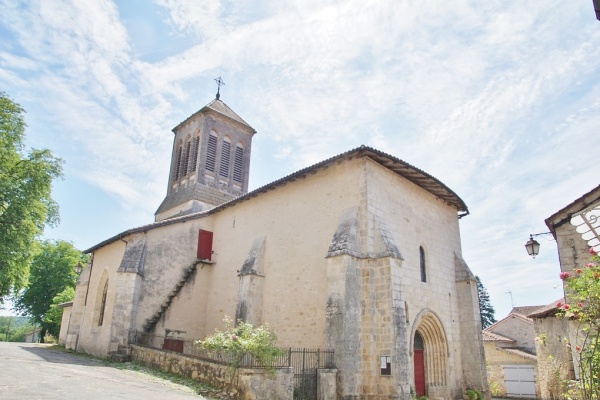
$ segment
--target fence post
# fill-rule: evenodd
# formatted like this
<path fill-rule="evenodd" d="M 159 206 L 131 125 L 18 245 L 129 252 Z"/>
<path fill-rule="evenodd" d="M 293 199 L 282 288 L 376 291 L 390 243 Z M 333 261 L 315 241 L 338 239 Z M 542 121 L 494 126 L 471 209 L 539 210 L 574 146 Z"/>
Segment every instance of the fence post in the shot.
<path fill-rule="evenodd" d="M 292 348 L 290 347 L 288 351 L 288 367 L 289 369 L 292 365 L 291 366 L 292 354 Z"/>
<path fill-rule="evenodd" d="M 320 350 L 318 347 L 317 352 L 317 368 L 320 368 Z"/>

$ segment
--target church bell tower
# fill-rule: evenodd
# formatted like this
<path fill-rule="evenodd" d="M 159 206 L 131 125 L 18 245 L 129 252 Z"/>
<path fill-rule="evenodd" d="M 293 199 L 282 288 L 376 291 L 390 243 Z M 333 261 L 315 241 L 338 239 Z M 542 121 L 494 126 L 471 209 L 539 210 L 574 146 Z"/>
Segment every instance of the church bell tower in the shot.
<path fill-rule="evenodd" d="M 162 220 L 209 209 L 219 205 L 234 198 L 247 193 L 252 138 L 256 131 L 224 103 L 220 99 L 219 89 L 216 98 L 201 109 L 173 128 L 174 138 L 167 195 L 155 213 L 155 221 Z M 217 81 L 219 88 L 223 83 L 219 77 Z"/>

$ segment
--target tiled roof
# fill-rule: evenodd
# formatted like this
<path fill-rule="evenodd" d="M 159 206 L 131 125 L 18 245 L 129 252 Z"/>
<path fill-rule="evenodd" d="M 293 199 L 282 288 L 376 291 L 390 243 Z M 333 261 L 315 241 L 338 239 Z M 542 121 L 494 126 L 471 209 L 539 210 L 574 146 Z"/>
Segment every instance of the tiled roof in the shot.
<path fill-rule="evenodd" d="M 600 201 L 600 185 L 599 185 L 593 189 L 572 202 L 546 219 L 545 223 L 552 233 L 556 240 L 556 228 L 570 221 L 573 215 L 575 215 L 590 205 Z M 556 219 L 561 218 L 560 221 Z"/>
<path fill-rule="evenodd" d="M 494 341 L 511 342 L 515 342 L 514 340 L 486 330 L 482 330 L 483 341 Z"/>
<path fill-rule="evenodd" d="M 541 318 L 554 315 L 558 310 L 556 304 L 560 302 L 563 305 L 565 301 L 563 297 L 560 299 L 555 301 L 545 306 L 539 308 L 528 315 L 529 318 Z"/>
<path fill-rule="evenodd" d="M 163 220 L 125 231 L 106 240 L 84 251 L 84 253 L 88 253 L 131 234 L 147 231 L 159 227 L 205 217 L 279 187 L 338 162 L 355 158 L 367 157 L 432 194 L 449 205 L 456 208 L 459 213 L 458 219 L 469 214 L 468 208 L 462 199 L 448 187 L 436 178 L 404 161 L 381 151 L 364 145 L 308 167 L 254 190 L 211 209 L 170 219 Z"/>
<path fill-rule="evenodd" d="M 492 330 L 506 321 L 512 318 L 516 318 L 528 323 L 533 324 L 533 321 L 525 315 L 519 313 L 515 313 L 513 309 L 506 317 L 498 321 L 484 330 L 489 331 L 494 331 Z"/>
<path fill-rule="evenodd" d="M 511 312 L 512 313 L 516 313 L 526 317 L 531 313 L 532 313 L 538 309 L 539 309 L 546 306 L 543 305 L 539 305 L 535 306 L 528 306 L 514 307 Z"/>
<path fill-rule="evenodd" d="M 505 351 L 522 357 L 527 358 L 534 360 L 538 359 L 535 355 L 518 348 L 503 348 L 499 347 L 496 349 Z"/>
<path fill-rule="evenodd" d="M 196 115 L 206 111 L 211 110 L 215 112 L 241 124 L 251 129 L 255 133 L 256 131 L 245 121 L 223 102 L 219 99 L 215 99 L 201 109 L 190 116 L 183 121 L 171 130 L 174 132 L 181 126 Z"/>

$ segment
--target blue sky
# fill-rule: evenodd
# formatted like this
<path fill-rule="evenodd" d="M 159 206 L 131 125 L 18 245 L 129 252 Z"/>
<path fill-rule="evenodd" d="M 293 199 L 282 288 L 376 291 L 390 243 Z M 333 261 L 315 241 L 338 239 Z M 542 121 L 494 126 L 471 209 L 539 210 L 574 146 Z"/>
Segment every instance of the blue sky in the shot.
<path fill-rule="evenodd" d="M 461 220 L 464 259 L 487 287 L 499 319 L 511 309 L 511 295 L 515 306 L 546 304 L 562 296 L 555 242 L 540 239 L 541 253 L 535 261 L 527 256 L 523 246 L 530 233 L 547 232 L 544 219 L 598 185 L 597 150 L 600 126 L 600 22 L 595 19 L 592 0 L 391 1 L 379 0 L 296 0 L 230 1 L 160 0 L 150 1 L 0 0 L 0 88 L 26 109 L 28 146 L 48 148 L 66 161 L 65 178 L 54 186 L 54 196 L 61 206 L 61 226 L 46 232 L 46 238 L 70 240 L 82 250 L 126 229 L 149 223 L 165 194 L 172 139 L 171 129 L 215 97 L 215 77 L 223 76 L 222 100 L 258 131 L 253 143 L 249 189 L 256 188 L 304 167 L 363 144 L 380 149 L 423 169 L 453 189 L 468 204 L 471 214 Z"/>

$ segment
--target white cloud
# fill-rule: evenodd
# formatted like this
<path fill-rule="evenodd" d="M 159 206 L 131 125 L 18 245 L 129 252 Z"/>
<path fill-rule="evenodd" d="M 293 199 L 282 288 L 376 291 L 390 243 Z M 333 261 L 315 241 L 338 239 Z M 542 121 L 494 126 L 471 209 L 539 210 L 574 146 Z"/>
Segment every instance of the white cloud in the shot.
<path fill-rule="evenodd" d="M 464 198 L 473 214 L 462 221 L 466 260 L 496 297 L 506 290 L 535 292 L 534 286 L 510 284 L 526 278 L 528 258 L 522 255 L 527 234 L 543 228 L 543 219 L 598 184 L 588 160 L 595 157 L 593 140 L 600 122 L 599 111 L 600 32 L 588 3 L 558 1 L 432 1 L 406 2 L 369 0 L 214 2 L 158 0 L 143 15 L 160 15 L 167 27 L 146 27 L 149 43 L 169 47 L 169 58 L 141 58 L 154 48 L 134 45 L 132 41 L 145 41 L 139 32 L 127 32 L 141 23 L 125 24 L 121 10 L 113 2 L 43 1 L 18 3 L 2 0 L 0 20 L 7 38 L 0 43 L 0 83 L 12 97 L 27 104 L 34 126 L 43 126 L 49 132 L 31 134 L 67 159 L 70 171 L 111 195 L 121 209 L 150 218 L 164 194 L 172 137 L 171 128 L 208 102 L 215 88 L 212 79 L 220 75 L 227 81 L 221 98 L 260 132 L 255 138 L 252 180 L 264 183 L 364 143 L 404 159 L 440 179 Z M 159 35 L 194 44 L 181 49 Z M 546 287 L 553 280 L 536 271 L 535 280 Z M 479 248 L 480 241 L 495 246 L 492 254 Z M 544 259 L 544 269 L 556 260 Z"/>

